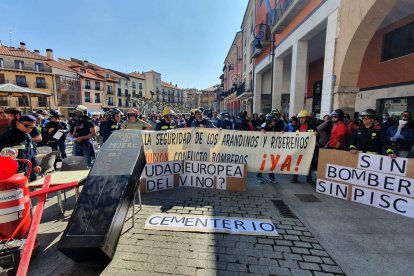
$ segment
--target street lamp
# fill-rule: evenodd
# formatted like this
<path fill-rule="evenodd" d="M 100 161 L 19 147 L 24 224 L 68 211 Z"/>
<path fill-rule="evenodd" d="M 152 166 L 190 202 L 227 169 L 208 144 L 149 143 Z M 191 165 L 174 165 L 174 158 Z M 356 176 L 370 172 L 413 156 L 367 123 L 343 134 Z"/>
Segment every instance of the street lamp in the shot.
<path fill-rule="evenodd" d="M 261 50 L 263 47 L 262 41 L 266 38 L 266 33 L 267 35 L 270 31 L 270 26 L 267 24 L 261 23 L 255 26 L 253 34 L 256 41 L 256 43 L 254 47 L 258 50 Z M 272 56 L 271 63 L 271 88 L 270 92 L 271 100 L 271 107 L 272 109 L 273 101 L 273 77 L 274 57 L 274 46 L 275 42 L 274 37 L 271 33 L 270 36 L 270 40 L 271 48 L 268 54 Z M 258 31 L 256 36 L 256 31 L 258 27 Z"/>

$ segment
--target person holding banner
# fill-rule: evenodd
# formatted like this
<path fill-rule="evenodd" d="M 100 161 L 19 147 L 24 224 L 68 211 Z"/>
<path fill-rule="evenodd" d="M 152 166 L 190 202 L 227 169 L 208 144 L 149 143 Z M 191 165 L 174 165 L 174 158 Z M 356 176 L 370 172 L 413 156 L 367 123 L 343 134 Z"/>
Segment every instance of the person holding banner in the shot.
<path fill-rule="evenodd" d="M 381 153 L 382 146 L 384 142 L 381 128 L 375 127 L 374 122 L 376 116 L 376 112 L 371 109 L 367 109 L 361 113 L 362 123 L 358 129 L 354 132 L 350 139 L 350 144 L 349 149 L 351 153 L 355 154 L 359 151 L 366 153 L 378 154 Z M 395 157 L 394 152 L 391 148 L 388 148 L 385 153 L 391 157 Z"/>
<path fill-rule="evenodd" d="M 102 137 L 104 142 L 109 138 L 113 131 L 121 129 L 121 127 L 120 123 L 122 112 L 117 108 L 113 108 L 115 109 L 111 109 L 107 112 L 108 116 L 107 120 L 102 123 L 100 127 L 100 134 Z"/>
<path fill-rule="evenodd" d="M 244 111 L 240 112 L 239 116 L 235 121 L 234 130 L 240 130 L 249 131 L 254 130 L 253 127 L 253 126 L 247 117 L 247 111 Z"/>
<path fill-rule="evenodd" d="M 220 118 L 219 119 L 218 114 L 216 110 L 215 109 L 212 113 L 212 119 L 211 119 L 217 128 L 221 128 L 221 122 L 222 122 Z"/>
<path fill-rule="evenodd" d="M 221 120 L 221 124 L 220 128 L 223 129 L 233 129 L 233 125 L 231 121 L 230 120 L 230 116 L 228 112 L 224 112 L 220 113 Z"/>
<path fill-rule="evenodd" d="M 297 116 L 299 119 L 299 123 L 295 125 L 293 133 L 294 132 L 312 132 L 317 137 L 318 133 L 315 126 L 309 121 L 309 114 L 307 110 L 301 110 Z M 309 171 L 307 178 L 307 182 L 311 184 L 315 183 L 314 182 L 312 178 L 312 169 L 316 170 L 317 164 L 315 154 L 314 154 Z M 294 174 L 291 180 L 291 183 L 299 183 L 298 176 L 298 175 Z"/>
<path fill-rule="evenodd" d="M 167 107 L 165 107 L 162 112 L 163 117 L 157 124 L 154 129 L 156 131 L 172 129 L 175 129 L 176 127 L 175 123 L 174 122 L 174 117 L 175 113 L 171 108 Z"/>
<path fill-rule="evenodd" d="M 194 113 L 195 117 L 190 126 L 191 127 L 210 128 L 216 128 L 216 127 L 212 121 L 207 117 L 204 117 L 204 119 L 200 110 L 196 110 Z"/>
<path fill-rule="evenodd" d="M 395 153 L 399 157 L 408 157 L 414 141 L 414 129 L 407 125 L 409 118 L 407 115 L 402 114 L 401 118 L 399 121 L 398 125 L 390 126 L 386 132 L 387 140 L 389 142 L 390 146 Z"/>
<path fill-rule="evenodd" d="M 128 119 L 121 124 L 121 128 L 124 129 L 129 129 L 148 130 L 152 130 L 152 125 L 138 118 L 139 114 L 138 110 L 134 108 L 133 108 L 127 113 Z"/>
<path fill-rule="evenodd" d="M 277 115 L 277 113 L 280 117 L 280 113 L 278 113 L 274 112 L 274 113 L 266 115 L 266 122 L 261 125 L 261 132 L 282 132 L 284 129 L 284 125 L 283 121 L 281 121 Z M 273 173 L 269 173 L 269 177 L 272 184 L 277 184 L 278 182 L 276 181 L 275 174 Z M 263 178 L 262 173 L 257 173 L 257 180 L 259 183 L 263 183 Z"/>

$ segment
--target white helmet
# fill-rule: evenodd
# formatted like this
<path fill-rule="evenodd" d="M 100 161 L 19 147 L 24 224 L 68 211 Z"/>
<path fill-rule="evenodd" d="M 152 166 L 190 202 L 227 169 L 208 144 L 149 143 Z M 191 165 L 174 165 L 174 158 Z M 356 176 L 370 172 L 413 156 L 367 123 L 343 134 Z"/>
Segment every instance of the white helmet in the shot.
<path fill-rule="evenodd" d="M 87 107 L 82 105 L 78 105 L 76 108 L 76 111 L 80 112 L 84 114 L 88 113 L 87 112 Z"/>

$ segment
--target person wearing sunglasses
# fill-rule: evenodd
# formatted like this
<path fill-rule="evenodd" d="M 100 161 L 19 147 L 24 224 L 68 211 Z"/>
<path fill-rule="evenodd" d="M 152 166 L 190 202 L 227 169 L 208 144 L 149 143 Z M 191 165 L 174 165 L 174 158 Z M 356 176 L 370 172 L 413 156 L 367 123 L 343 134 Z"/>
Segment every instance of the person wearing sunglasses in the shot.
<path fill-rule="evenodd" d="M 10 107 L 4 110 L 7 117 L 10 121 L 10 127 L 13 127 L 18 119 L 22 116 L 22 110 L 19 108 L 14 107 Z M 31 132 L 30 131 L 30 135 L 35 145 L 42 142 L 42 138 L 43 140 L 41 133 L 38 128 L 33 128 Z"/>
<path fill-rule="evenodd" d="M 408 114 L 403 113 L 400 120 L 399 120 L 397 125 L 390 126 L 387 130 L 386 135 L 389 146 L 398 157 L 408 157 L 409 154 L 414 142 L 414 130 L 409 124 L 409 118 Z"/>
<path fill-rule="evenodd" d="M 30 176 L 30 181 L 36 180 L 36 174 L 40 173 L 41 171 L 40 163 L 36 156 L 37 154 L 32 138 L 29 133 L 36 128 L 36 118 L 31 115 L 22 115 L 17 120 L 11 127 L 0 135 L 0 151 L 7 147 L 12 147 L 18 150 L 18 159 L 27 159 L 32 162 L 32 172 Z M 20 166 L 20 171 L 26 171 L 28 167 L 24 166 Z"/>

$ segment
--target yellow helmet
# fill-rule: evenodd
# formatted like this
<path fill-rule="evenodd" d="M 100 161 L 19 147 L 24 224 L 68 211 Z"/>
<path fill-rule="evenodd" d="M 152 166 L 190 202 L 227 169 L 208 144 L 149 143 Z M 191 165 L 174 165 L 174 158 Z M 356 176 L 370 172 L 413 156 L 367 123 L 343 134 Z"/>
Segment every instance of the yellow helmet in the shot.
<path fill-rule="evenodd" d="M 190 110 L 190 115 L 194 116 L 196 112 L 201 112 L 199 109 L 195 108 Z"/>
<path fill-rule="evenodd" d="M 162 112 L 163 117 L 164 116 L 169 115 L 175 115 L 175 113 L 171 108 L 167 107 L 165 107 Z"/>
<path fill-rule="evenodd" d="M 303 109 L 302 109 L 297 116 L 299 118 L 305 117 L 309 117 L 309 114 L 307 110 Z"/>

